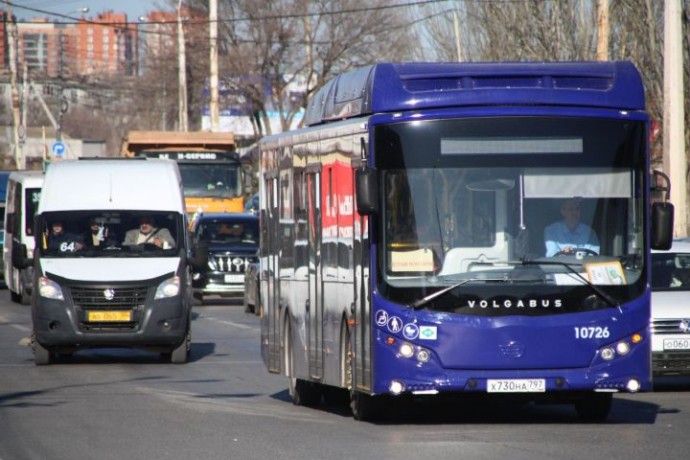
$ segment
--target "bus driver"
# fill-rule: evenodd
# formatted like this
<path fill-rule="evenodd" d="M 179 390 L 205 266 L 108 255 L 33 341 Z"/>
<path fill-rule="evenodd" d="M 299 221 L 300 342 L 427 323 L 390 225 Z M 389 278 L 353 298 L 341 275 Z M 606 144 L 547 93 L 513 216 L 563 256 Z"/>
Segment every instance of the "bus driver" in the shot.
<path fill-rule="evenodd" d="M 598 255 L 600 250 L 600 244 L 597 236 L 593 229 L 580 221 L 581 209 L 580 198 L 570 198 L 562 201 L 560 211 L 563 219 L 553 223 L 545 228 L 544 237 L 547 257 L 566 254 L 573 254 L 579 249 Z"/>

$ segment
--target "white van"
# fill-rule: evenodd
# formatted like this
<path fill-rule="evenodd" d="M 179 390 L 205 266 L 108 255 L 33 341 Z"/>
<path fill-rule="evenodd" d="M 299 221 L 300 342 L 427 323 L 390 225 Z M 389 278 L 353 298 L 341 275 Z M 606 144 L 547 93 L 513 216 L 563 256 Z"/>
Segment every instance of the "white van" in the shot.
<path fill-rule="evenodd" d="M 37 243 L 33 261 L 36 292 L 32 302 L 33 344 L 36 365 L 49 364 L 56 354 L 66 355 L 84 348 L 124 347 L 145 349 L 161 353 L 164 358 L 174 363 L 186 363 L 190 347 L 191 333 L 191 286 L 188 227 L 180 175 L 176 162 L 167 160 L 110 158 L 69 160 L 53 163 L 47 171 L 36 220 Z"/>
<path fill-rule="evenodd" d="M 34 249 L 34 237 L 33 232 L 34 216 L 37 210 L 42 187 L 44 180 L 44 174 L 40 171 L 13 171 L 8 178 L 6 206 L 4 220 L 3 265 L 5 283 L 10 291 L 11 299 L 16 302 L 28 305 L 31 299 L 33 276 L 33 266 L 26 266 L 22 268 L 13 263 L 13 254 L 22 258 L 32 258 Z"/>

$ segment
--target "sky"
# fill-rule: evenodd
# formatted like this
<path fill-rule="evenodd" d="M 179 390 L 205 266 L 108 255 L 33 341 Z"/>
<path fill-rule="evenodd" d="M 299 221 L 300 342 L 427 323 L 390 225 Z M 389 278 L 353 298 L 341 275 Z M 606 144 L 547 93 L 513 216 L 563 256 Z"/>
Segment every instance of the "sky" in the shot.
<path fill-rule="evenodd" d="M 33 10 L 39 10 L 47 12 L 52 12 L 74 17 L 79 17 L 83 14 L 85 18 L 94 18 L 99 13 L 110 10 L 114 12 L 127 14 L 128 21 L 136 21 L 138 17 L 143 16 L 151 10 L 173 10 L 172 2 L 175 6 L 177 1 L 163 0 L 10 0 L 14 4 L 13 13 L 19 19 L 29 19 L 39 17 L 50 17 L 49 15 Z M 89 8 L 88 13 L 81 13 L 82 8 Z M 7 6 L 0 3 L 0 7 L 6 10 Z M 59 21 L 65 18 L 52 17 Z M 24 6 L 32 10 L 20 8 Z"/>

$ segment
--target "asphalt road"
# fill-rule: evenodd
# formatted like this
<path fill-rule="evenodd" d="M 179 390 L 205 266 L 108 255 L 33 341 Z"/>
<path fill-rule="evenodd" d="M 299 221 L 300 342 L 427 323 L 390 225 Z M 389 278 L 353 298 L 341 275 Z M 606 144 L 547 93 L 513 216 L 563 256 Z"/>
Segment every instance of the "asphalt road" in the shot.
<path fill-rule="evenodd" d="M 653 393 L 615 396 L 612 413 L 606 424 L 579 422 L 571 405 L 534 406 L 438 399 L 409 401 L 394 398 L 385 419 L 377 423 L 354 422 L 346 407 L 303 408 L 290 403 L 285 378 L 266 373 L 260 357 L 258 317 L 244 313 L 241 305 L 210 299 L 202 306 L 195 306 L 191 361 L 184 365 L 163 364 L 157 354 L 128 350 L 95 350 L 82 352 L 50 366 L 36 367 L 26 341 L 30 334 L 30 308 L 12 303 L 6 290 L 0 291 L 0 460 L 163 459 L 486 459 L 528 460 L 541 459 L 686 459 L 690 441 L 690 379 L 658 381 Z"/>

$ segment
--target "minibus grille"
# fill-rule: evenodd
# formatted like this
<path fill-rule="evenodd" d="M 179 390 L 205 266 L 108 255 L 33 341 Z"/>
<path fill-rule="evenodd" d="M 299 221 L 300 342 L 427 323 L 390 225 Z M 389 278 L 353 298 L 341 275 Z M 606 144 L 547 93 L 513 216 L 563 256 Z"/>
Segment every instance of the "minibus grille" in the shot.
<path fill-rule="evenodd" d="M 98 331 L 107 332 L 121 331 L 126 332 L 137 330 L 142 314 L 148 291 L 146 286 L 140 287 L 106 288 L 92 288 L 72 287 L 70 292 L 80 320 L 79 327 L 82 332 L 94 332 Z M 94 319 L 90 320 L 91 312 L 104 312 L 103 315 L 114 315 L 123 314 L 130 321 Z"/>
<path fill-rule="evenodd" d="M 145 304 L 148 288 L 144 287 L 135 287 L 104 289 L 73 287 L 71 289 L 71 294 L 74 304 L 84 309 L 88 309 L 92 310 L 97 309 L 105 310 L 120 309 L 131 309 Z"/>

